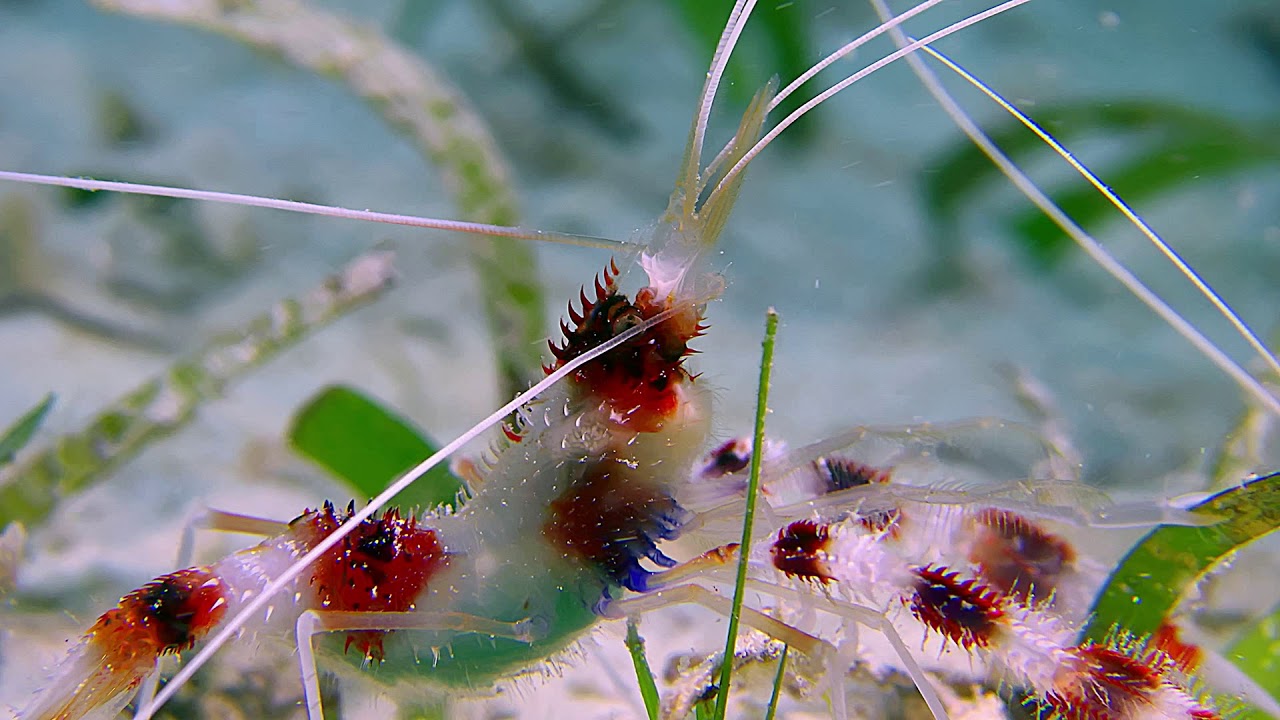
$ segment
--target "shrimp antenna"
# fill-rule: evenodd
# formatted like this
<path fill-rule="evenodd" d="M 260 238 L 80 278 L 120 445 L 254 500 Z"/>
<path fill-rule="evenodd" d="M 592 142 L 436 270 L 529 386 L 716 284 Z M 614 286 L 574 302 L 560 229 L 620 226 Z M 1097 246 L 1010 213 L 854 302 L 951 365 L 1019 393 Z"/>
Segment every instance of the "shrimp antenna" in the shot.
<path fill-rule="evenodd" d="M 729 15 L 713 56 L 702 90 L 697 114 L 690 133 L 682 164 L 681 177 L 677 178 L 677 187 L 686 188 L 682 203 L 681 217 L 690 218 L 694 216 L 699 193 L 694 189 L 700 187 L 698 176 L 701 162 L 701 152 L 704 142 L 710 114 L 721 79 L 737 42 L 756 4 L 756 0 L 737 0 Z"/>
<path fill-rule="evenodd" d="M 0 179 L 29 184 L 64 187 L 88 191 L 105 191 L 203 201 L 271 209 L 297 213 L 490 236 L 495 236 L 612 250 L 628 249 L 636 243 L 590 236 L 471 222 L 439 219 L 352 209 L 249 195 L 124 182 L 35 174 L 0 170 Z"/>
<path fill-rule="evenodd" d="M 825 68 L 853 52 L 889 29 L 939 4 L 945 0 L 925 0 L 902 14 L 886 21 L 836 50 L 808 69 L 784 88 L 770 101 L 764 112 L 768 113 L 775 109 L 787 98 Z M 734 147 L 734 142 L 729 142 L 720 152 L 709 165 L 702 182 L 699 183 L 696 195 L 701 197 L 705 188 L 705 183 L 717 179 L 716 170 L 727 158 Z"/>
<path fill-rule="evenodd" d="M 771 103 L 768 109 L 773 110 L 787 98 L 820 72 L 831 64 L 853 52 L 871 40 L 897 26 L 909 19 L 939 4 L 945 0 L 925 0 L 900 15 L 881 20 L 881 24 L 842 46 L 808 69 L 780 91 Z"/>
<path fill-rule="evenodd" d="M 800 106 L 760 138 L 720 179 L 709 197 L 708 202 L 730 185 L 752 160 L 780 134 L 806 114 L 839 92 L 885 66 L 933 42 L 1006 11 L 1025 4 L 1031 0 L 1008 0 L 998 5 L 951 24 L 920 40 L 913 41 L 847 77 Z M 818 64 L 833 62 L 829 57 Z M 832 55 L 840 55 L 842 48 Z"/>
<path fill-rule="evenodd" d="M 926 45 L 923 50 L 955 72 L 1016 118 L 1051 148 L 1089 182 L 1141 232 L 1201 293 L 1253 348 L 1274 374 L 1280 375 L 1280 362 L 1259 337 L 1203 278 L 1121 198 L 1093 172 L 1037 123 L 994 90 L 946 56 Z"/>
<path fill-rule="evenodd" d="M 249 600 L 182 668 L 136 716 L 134 720 L 149 720 L 215 653 L 235 636 L 254 614 L 262 610 L 309 566 L 405 489 L 456 451 L 504 419 L 581 366 L 683 311 L 683 307 L 677 306 L 658 314 L 571 360 L 523 393 L 482 420 L 460 436 L 402 475 L 363 508 L 349 517 L 344 523 L 264 587 L 261 593 Z"/>
<path fill-rule="evenodd" d="M 1097 263 L 1261 404 L 1275 415 L 1280 416 L 1280 400 L 1137 278 L 1049 199 L 990 139 L 963 110 L 919 58 L 909 58 L 908 62 L 929 91 L 957 125 L 1022 193 L 1071 238 Z M 902 49 L 921 47 L 978 88 L 1025 123 L 1031 122 L 1022 113 L 971 74 L 928 46 L 928 42 L 909 38 L 895 27 L 891 33 Z M 893 16 L 881 0 L 870 0 L 883 20 Z M 1275 364 L 1275 358 L 1258 342 L 1269 363 Z M 1243 327 L 1247 337 L 1257 337 L 1237 318 L 1238 327 Z M 1078 170 L 1087 171 L 1078 161 L 1072 163 Z M 1054 148 L 1062 148 L 1055 141 Z M 1040 130 L 1042 137 L 1049 135 Z M 1235 317 L 1228 307 L 1226 311 Z"/>

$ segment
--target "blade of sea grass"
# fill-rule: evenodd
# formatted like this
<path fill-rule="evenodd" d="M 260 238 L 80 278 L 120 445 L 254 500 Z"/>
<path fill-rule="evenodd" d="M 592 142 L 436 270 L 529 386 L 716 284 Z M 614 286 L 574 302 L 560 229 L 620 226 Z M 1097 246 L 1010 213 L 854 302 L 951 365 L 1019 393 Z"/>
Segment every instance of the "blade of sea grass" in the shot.
<path fill-rule="evenodd" d="M 747 493 L 734 596 L 729 622 L 714 716 L 718 720 L 724 720 L 727 710 L 737 635 L 745 591 L 746 579 L 759 485 L 762 453 L 757 451 L 752 453 L 750 475 Z M 777 311 L 771 307 L 766 314 L 766 327 L 762 350 L 753 441 L 753 448 L 763 448 L 765 422 L 777 329 L 779 318 Z"/>

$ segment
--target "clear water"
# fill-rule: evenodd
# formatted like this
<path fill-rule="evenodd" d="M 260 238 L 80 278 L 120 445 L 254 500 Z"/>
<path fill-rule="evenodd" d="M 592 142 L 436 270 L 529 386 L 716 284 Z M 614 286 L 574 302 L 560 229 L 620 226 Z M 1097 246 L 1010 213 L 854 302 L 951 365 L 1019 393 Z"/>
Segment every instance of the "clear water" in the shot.
<path fill-rule="evenodd" d="M 775 146 L 754 167 L 722 248 L 728 287 L 697 365 L 718 392 L 721 436 L 747 431 L 764 309 L 777 306 L 783 317 L 770 432 L 799 444 L 851 425 L 997 416 L 1026 419 L 1001 366 L 1021 367 L 1055 395 L 1089 479 L 1127 493 L 1176 492 L 1195 486 L 1181 474 L 1203 470 L 1243 406 L 1235 387 L 1078 252 L 1051 275 L 1031 271 L 1009 228 L 1027 204 L 1000 183 L 973 195 L 956 228 L 966 271 L 955 291 L 931 290 L 938 241 L 922 207 L 921 182 L 962 139 L 903 66 L 890 68 L 824 107 L 806 142 Z M 182 521 L 200 505 L 288 518 L 341 490 L 288 458 L 279 441 L 293 409 L 323 384 L 347 381 L 382 397 L 442 439 L 459 432 L 500 402 L 462 238 L 228 208 L 193 209 L 208 261 L 164 254 L 128 202 L 111 198 L 74 212 L 49 190 L 5 185 L 0 200 L 28 206 L 39 245 L 38 286 L 66 307 L 155 340 L 160 348 L 87 333 L 38 311 L 0 314 L 0 420 L 14 416 L 54 389 L 60 402 L 42 437 L 68 429 L 188 350 L 289 293 L 301 290 L 364 249 L 388 241 L 400 252 L 401 285 L 387 300 L 309 341 L 206 406 L 188 429 L 129 463 L 101 486 L 63 505 L 48 526 L 35 529 L 21 588 L 55 606 L 28 630 L 1 636 L 0 703 L 18 702 L 43 676 L 22 651 L 29 643 L 47 664 L 71 635 L 122 592 L 169 568 Z M 450 217 L 448 195 L 416 150 L 341 86 L 222 38 L 166 24 L 100 13 L 70 0 L 12 0 L 0 4 L 0 167 L 132 179 Z M 555 99 L 482 6 L 447 2 L 432 9 L 415 46 L 472 100 L 510 160 L 526 226 L 627 238 L 663 210 L 708 55 L 663 6 L 634 2 L 606 11 L 556 44 L 563 60 L 638 129 L 623 139 Z M 1031 113 L 1057 103 L 1149 98 L 1211 111 L 1255 125 L 1280 113 L 1280 61 L 1251 39 L 1280 20 L 1264 2 L 1040 2 L 945 41 L 942 48 Z M 1138 208 L 1262 332 L 1274 330 L 1280 239 L 1280 169 L 1273 166 L 1184 184 Z M 1101 240 L 1232 352 L 1241 346 L 1132 230 L 1115 220 L 1098 229 Z M 551 319 L 608 259 L 602 252 L 552 248 L 539 251 Z M 826 51 L 870 26 L 870 9 L 796 4 L 813 19 L 818 50 Z M 1153 144 L 1150 137 L 1094 134 L 1070 143 L 1083 160 L 1103 173 Z M 114 144 L 103 139 L 103 97 L 123 98 L 145 126 L 140 139 Z M 398 3 L 365 1 L 327 5 L 384 29 L 394 24 Z M 562 2 L 522 11 L 544 28 L 565 28 L 586 9 Z M 915 27 L 920 35 L 978 7 L 958 1 Z M 997 111 L 961 87 L 960 98 L 988 126 L 1003 122 Z M 1057 188 L 1070 178 L 1055 162 L 1034 163 L 1037 180 Z M 723 131 L 741 109 L 739 99 L 716 116 Z M 226 551 L 237 540 L 209 537 L 204 552 Z"/>

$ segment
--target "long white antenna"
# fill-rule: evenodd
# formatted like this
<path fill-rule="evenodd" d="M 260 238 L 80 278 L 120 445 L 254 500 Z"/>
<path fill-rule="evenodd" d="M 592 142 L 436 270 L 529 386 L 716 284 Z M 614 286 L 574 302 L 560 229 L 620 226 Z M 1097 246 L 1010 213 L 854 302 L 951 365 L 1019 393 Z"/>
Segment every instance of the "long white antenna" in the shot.
<path fill-rule="evenodd" d="M 683 202 L 682 217 L 693 217 L 699 193 L 693 189 L 701 187 L 698 177 L 701 161 L 701 154 L 710 114 L 720 82 L 738 39 L 744 29 L 757 0 L 737 0 L 718 42 L 702 89 L 698 110 L 691 133 L 685 160 L 684 177 L 679 186 L 687 188 Z"/>
<path fill-rule="evenodd" d="M 1121 198 L 1094 173 L 1032 119 L 979 79 L 938 51 L 927 46 L 923 49 L 973 85 L 1017 119 L 1050 147 L 1088 181 L 1122 213 L 1210 302 L 1250 345 L 1276 375 L 1280 376 L 1280 362 L 1259 337 L 1202 277 Z"/>
<path fill-rule="evenodd" d="M 1130 291 L 1272 413 L 1280 417 L 1280 401 L 1259 382 L 1224 353 L 1105 250 L 1102 246 L 1062 211 L 999 149 L 959 106 L 934 75 L 918 57 L 907 59 L 926 87 L 957 125 L 997 166 L 1006 177 L 1034 204 L 1065 232 L 1097 263 Z M 980 88 L 986 88 L 978 80 L 927 46 L 931 40 L 911 40 L 896 27 L 890 32 L 902 49 L 922 47 Z M 870 0 L 883 20 L 893 16 L 882 0 Z M 1011 105 L 1004 103 L 1005 109 L 1012 109 Z"/>
<path fill-rule="evenodd" d="M 271 209 L 313 215 L 481 235 L 505 237 L 577 246 L 616 250 L 639 246 L 634 243 L 589 236 L 496 225 L 352 209 L 249 195 L 124 182 L 46 175 L 0 170 L 0 179 L 29 184 L 64 187 L 89 191 L 105 191 L 203 201 Z"/>
<path fill-rule="evenodd" d="M 999 14 L 1024 4 L 1031 0 L 1006 0 L 1006 2 L 951 24 L 921 40 L 914 41 L 851 75 L 805 103 L 786 117 L 767 133 L 749 150 L 740 159 L 720 180 L 712 192 L 712 197 L 729 185 L 734 178 L 745 169 L 746 165 L 778 136 L 801 117 L 839 92 L 874 72 L 928 44 Z"/>
<path fill-rule="evenodd" d="M 881 24 L 842 46 L 811 67 L 795 79 L 773 98 L 766 109 L 766 113 L 775 109 L 788 97 L 825 68 L 853 52 L 889 29 L 939 4 L 945 0 L 925 0 L 902 14 Z M 701 198 L 706 183 L 715 178 L 715 172 L 734 149 L 732 141 L 724 146 L 708 166 L 697 187 L 696 195 Z"/>
<path fill-rule="evenodd" d="M 887 19 L 882 18 L 882 23 L 852 41 L 847 43 L 814 65 L 781 90 L 769 105 L 770 110 L 775 109 L 788 97 L 829 65 L 855 51 L 864 44 L 915 16 L 944 1 L 945 0 L 925 0 L 901 14 Z"/>

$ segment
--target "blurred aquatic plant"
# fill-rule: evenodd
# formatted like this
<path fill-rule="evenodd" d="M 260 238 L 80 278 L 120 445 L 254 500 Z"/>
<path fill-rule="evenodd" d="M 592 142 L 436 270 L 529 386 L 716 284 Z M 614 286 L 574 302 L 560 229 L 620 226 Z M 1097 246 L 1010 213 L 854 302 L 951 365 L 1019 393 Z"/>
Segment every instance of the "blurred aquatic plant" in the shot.
<path fill-rule="evenodd" d="M 97 193 L 124 210 L 114 216 L 105 234 L 110 256 L 105 284 L 114 295 L 130 302 L 169 312 L 191 310 L 213 290 L 244 274 L 258 256 L 259 237 L 241 227 L 221 248 L 201 221 L 195 202 L 180 199 Z M 93 178 L 97 173 L 83 173 Z"/>
<path fill-rule="evenodd" d="M 181 23 L 212 31 L 274 54 L 299 67 L 337 79 L 382 114 L 389 124 L 407 135 L 439 171 L 453 196 L 459 219 L 498 225 L 516 225 L 518 212 L 508 170 L 484 121 L 474 112 L 465 98 L 428 64 L 374 29 L 294 0 L 244 0 L 230 4 L 198 0 L 94 0 L 98 8 Z M 543 293 L 537 279 L 535 255 L 529 245 L 503 238 L 472 238 L 465 245 L 482 288 L 481 294 L 504 393 L 515 395 L 536 380 L 540 361 L 539 341 L 544 337 Z"/>
<path fill-rule="evenodd" d="M 13 462 L 17 453 L 28 444 L 52 408 L 56 398 L 53 393 L 48 393 L 44 399 L 17 419 L 0 434 L 0 467 Z"/>
<path fill-rule="evenodd" d="M 52 261 L 41 248 L 41 225 L 39 212 L 32 202 L 18 194 L 8 194 L 0 198 L 0 314 L 30 312 L 40 313 L 74 330 L 111 341 L 153 350 L 163 349 L 167 343 L 154 335 L 91 312 L 82 311 L 56 294 L 52 280 L 55 274 Z"/>
<path fill-rule="evenodd" d="M 14 522 L 39 523 L 51 513 L 61 499 L 80 492 L 103 478 L 108 472 L 155 441 L 172 433 L 191 421 L 200 405 L 220 395 L 228 384 L 292 346 L 317 329 L 380 296 L 390 286 L 393 275 L 391 253 L 375 252 L 362 255 L 305 295 L 280 302 L 225 339 L 214 342 L 191 358 L 174 363 L 163 375 L 148 381 L 94 415 L 83 428 L 54 438 L 45 449 L 0 470 L 0 529 Z"/>
<path fill-rule="evenodd" d="M 1280 698 L 1280 606 L 1277 606 L 1265 617 L 1244 630 L 1226 650 L 1225 656 L 1246 675 L 1259 684 L 1261 688 L 1276 698 Z"/>
<path fill-rule="evenodd" d="M 330 386 L 317 393 L 295 414 L 288 433 L 289 444 L 295 451 L 323 468 L 347 487 L 355 498 L 369 498 L 381 493 L 393 480 L 437 451 L 438 446 L 421 431 L 389 409 L 354 388 L 343 386 Z M 443 505 L 456 505 L 460 493 L 465 492 L 465 484 L 442 465 L 434 468 L 399 495 L 397 501 L 401 506 L 426 510 Z"/>
<path fill-rule="evenodd" d="M 1115 167 L 1101 169 L 1100 174 L 1109 185 L 1132 206 L 1206 181 L 1280 163 L 1280 142 L 1276 141 L 1280 118 L 1247 124 L 1217 113 L 1157 100 L 1134 99 L 1092 100 L 1036 108 L 1035 117 L 1049 133 L 1065 143 L 1086 134 L 1131 141 L 1136 149 Z M 938 246 L 941 265 L 956 257 L 963 239 L 958 215 L 980 193 L 1004 178 L 975 146 L 964 142 L 942 152 L 923 172 L 921 198 L 933 230 L 929 235 Z M 1008 222 L 1030 268 L 1040 272 L 1052 271 L 1068 256 L 1074 243 L 1045 216 L 1032 209 L 1021 211 Z M 1048 192 L 1056 204 L 1088 231 L 1116 215 L 1108 200 L 1092 188 L 1073 183 L 1062 189 Z M 1016 161 L 1050 151 L 1014 119 L 988 131 L 993 141 Z"/>
<path fill-rule="evenodd" d="M 531 73 L 561 108 L 590 122 L 618 140 L 629 140 L 639 132 L 639 121 L 605 88 L 595 83 L 570 59 L 567 47 L 576 39 L 600 26 L 617 24 L 616 16 L 627 4 L 613 1 L 588 2 L 576 15 L 553 26 L 538 22 L 539 5 L 528 0 L 483 0 L 483 5 L 510 40 L 521 72 Z M 808 11 L 794 2 L 756 8 L 753 23 L 746 30 L 748 39 L 737 52 L 749 59 L 732 59 L 728 69 L 727 93 L 741 103 L 750 101 L 752 89 L 763 84 L 772 73 L 791 78 L 808 69 L 812 45 Z M 710 55 L 714 50 L 732 2 L 719 0 L 669 0 L 667 6 L 696 42 Z M 403 0 L 388 31 L 400 42 L 414 47 L 439 10 L 437 5 L 417 0 Z M 788 114 L 813 96 L 812 91 L 802 90 L 781 104 L 781 115 Z M 813 120 L 808 116 L 797 125 L 799 132 L 789 132 L 785 137 L 788 142 L 802 137 Z M 757 67 L 771 69 L 766 73 L 757 72 Z"/>
<path fill-rule="evenodd" d="M 633 137 L 638 130 L 637 121 L 621 107 L 617 101 L 588 80 L 563 52 L 568 41 L 618 8 L 617 3 L 601 2 L 561 29 L 548 30 L 537 26 L 513 0 L 484 0 L 485 6 L 515 43 L 521 67 L 537 75 L 562 108 L 588 119 L 618 139 L 623 140 Z"/>
<path fill-rule="evenodd" d="M 1227 562 L 1241 549 L 1280 529 L 1280 473 L 1273 473 L 1224 490 L 1193 506 L 1190 510 L 1218 521 L 1204 527 L 1178 526 L 1158 526 L 1134 547 L 1111 573 L 1095 601 L 1083 637 L 1101 644 L 1119 628 L 1135 638 L 1152 638 L 1165 627 L 1170 627 L 1179 604 L 1216 568 Z M 1228 652 L 1229 660 L 1253 678 L 1260 669 L 1274 664 L 1275 644 L 1264 641 L 1274 616 L 1246 629 L 1244 639 Z M 1259 680 L 1277 700 L 1275 682 L 1264 677 Z M 1241 717 L 1268 717 L 1259 710 L 1243 709 Z"/>

